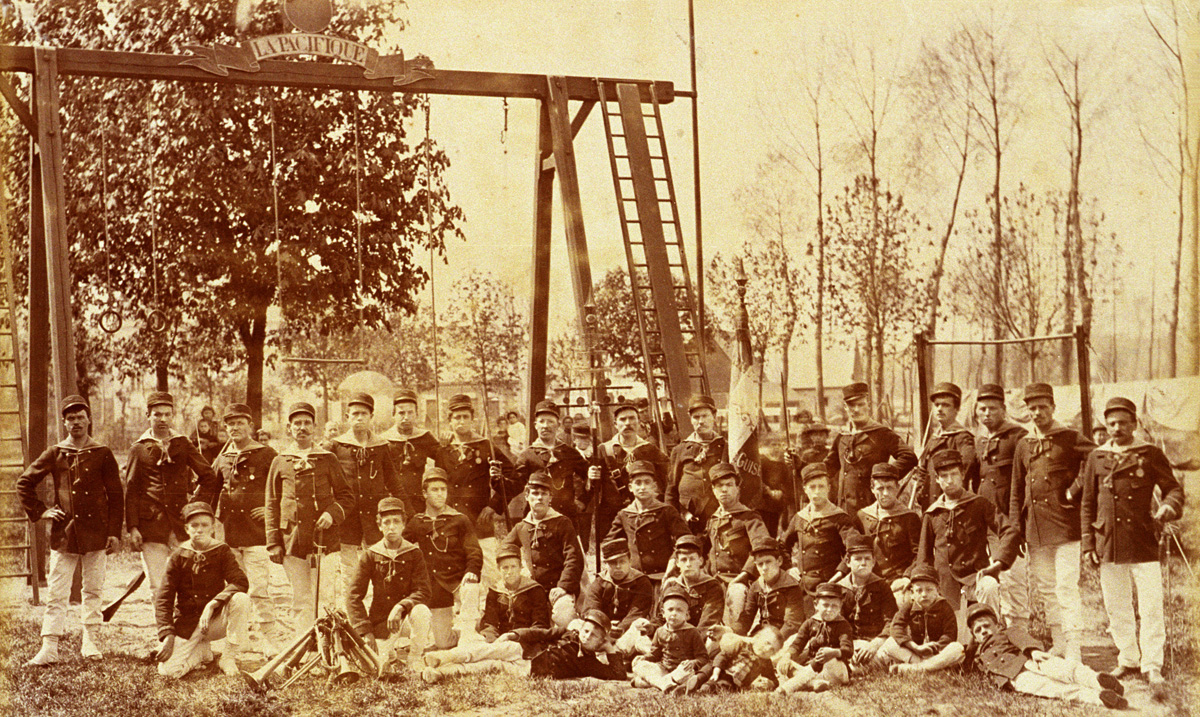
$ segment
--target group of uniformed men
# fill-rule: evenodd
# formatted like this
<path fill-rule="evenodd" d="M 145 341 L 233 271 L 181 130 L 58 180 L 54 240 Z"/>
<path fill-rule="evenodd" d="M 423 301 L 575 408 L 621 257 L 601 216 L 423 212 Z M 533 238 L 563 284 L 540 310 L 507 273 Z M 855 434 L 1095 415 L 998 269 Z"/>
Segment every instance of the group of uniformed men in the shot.
<path fill-rule="evenodd" d="M 766 624 L 793 635 L 834 582 L 854 593 L 847 548 L 864 546 L 874 559 L 874 573 L 901 596 L 918 566 L 935 571 L 939 591 L 963 620 L 970 602 L 991 603 L 1009 625 L 1029 626 L 1034 591 L 1042 602 L 1055 653 L 1079 660 L 1081 624 L 1080 557 L 1098 565 L 1110 631 L 1119 651 L 1119 675 L 1142 672 L 1153 682 L 1161 681 L 1164 636 L 1162 579 L 1154 524 L 1182 514 L 1183 494 L 1162 451 L 1135 437 L 1137 407 L 1124 397 L 1109 400 L 1104 412 L 1108 438 L 1102 446 L 1056 421 L 1052 387 L 1031 383 L 1021 396 L 1033 417 L 1029 430 L 1007 419 L 1005 389 L 983 384 L 974 400 L 980 431 L 974 435 L 957 420 L 963 392 L 952 383 L 937 384 L 929 395 L 935 422 L 919 455 L 892 429 L 875 421 L 867 385 L 855 382 L 842 391 L 848 422 L 826 450 L 824 426 L 806 428 L 803 450 L 762 462 L 762 473 L 744 475 L 731 465 L 713 399 L 698 395 L 688 407 L 693 431 L 667 454 L 643 435 L 637 406 L 623 403 L 613 410 L 614 436 L 593 444 L 586 424 L 561 435 L 560 407 L 550 400 L 536 404 L 533 441 L 513 458 L 477 430 L 472 399 L 454 395 L 448 405 L 450 436 L 444 443 L 418 424 L 418 394 L 405 388 L 393 397 L 394 426 L 378 436 L 371 429 L 376 407 L 371 395 L 354 395 L 346 406 L 347 432 L 321 444 L 314 406 L 296 402 L 287 411 L 288 445 L 281 452 L 255 441 L 250 408 L 232 403 L 221 416 L 228 438 L 210 465 L 194 443 L 174 428 L 175 404 L 169 392 L 147 397 L 148 430 L 132 445 L 123 480 L 112 451 L 91 438 L 88 401 L 71 395 L 60 405 L 67 436 L 35 459 L 18 482 L 20 498 L 30 520 L 52 520 L 47 606 L 35 666 L 57 663 L 74 566 L 83 561 L 82 654 L 97 659 L 106 555 L 118 550 L 123 533 L 141 557 L 155 599 L 161 673 L 178 676 L 212 658 L 208 642 L 226 636 L 220 669 L 232 674 L 249 640 L 250 612 L 265 653 L 278 648 L 284 635 L 269 594 L 269 562 L 282 565 L 292 589 L 291 629 L 312 626 L 318 604 L 345 608 L 356 630 L 372 640 L 406 632 L 417 647 L 453 648 L 464 628 L 501 638 L 542 612 L 525 593 L 532 587 L 558 630 L 582 618 L 620 631 L 628 646 L 659 625 L 665 593 L 686 599 L 690 623 L 703 630 L 722 624 L 743 636 Z M 763 555 L 780 557 L 785 572 L 768 578 L 755 567 Z M 519 556 L 526 584 L 496 566 Z M 585 569 L 586 547 L 608 566 L 594 574 Z M 48 506 L 35 491 L 47 476 L 54 482 Z"/>

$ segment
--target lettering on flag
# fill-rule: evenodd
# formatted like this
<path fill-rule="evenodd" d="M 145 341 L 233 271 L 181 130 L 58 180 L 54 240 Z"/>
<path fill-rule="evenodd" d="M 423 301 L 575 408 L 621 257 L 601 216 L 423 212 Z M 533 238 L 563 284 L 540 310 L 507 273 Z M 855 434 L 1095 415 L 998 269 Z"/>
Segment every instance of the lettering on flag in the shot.
<path fill-rule="evenodd" d="M 220 76 L 227 76 L 230 69 L 246 72 L 260 71 L 259 61 L 297 55 L 313 55 L 343 61 L 362 67 L 367 79 L 392 79 L 393 85 L 403 85 L 432 77 L 433 64 L 428 58 L 422 57 L 406 61 L 402 52 L 392 55 L 380 55 L 376 50 L 355 41 L 322 34 L 308 33 L 289 33 L 248 39 L 237 45 L 217 44 L 210 47 L 198 45 L 186 45 L 184 49 L 192 54 L 179 64 L 195 67 Z"/>
<path fill-rule="evenodd" d="M 758 446 L 759 420 L 761 413 L 759 404 L 760 388 L 758 365 L 752 364 L 742 368 L 735 362 L 731 369 L 730 393 L 727 409 L 729 462 L 736 467 L 743 480 L 750 475 L 761 479 L 761 469 Z"/>

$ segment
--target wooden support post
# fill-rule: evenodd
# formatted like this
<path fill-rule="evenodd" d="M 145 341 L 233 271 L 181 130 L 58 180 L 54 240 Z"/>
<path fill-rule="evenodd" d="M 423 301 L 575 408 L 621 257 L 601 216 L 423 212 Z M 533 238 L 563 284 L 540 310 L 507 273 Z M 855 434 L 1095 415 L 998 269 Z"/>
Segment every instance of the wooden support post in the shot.
<path fill-rule="evenodd" d="M 539 137 L 535 160 L 534 191 L 535 199 L 532 267 L 533 275 L 533 293 L 531 303 L 531 352 L 528 377 L 528 409 L 526 413 L 529 433 L 525 440 L 532 441 L 535 434 L 533 417 L 536 404 L 546 396 L 546 381 L 551 252 L 551 233 L 555 169 L 544 161 L 553 154 L 548 102 L 539 102 Z"/>
<path fill-rule="evenodd" d="M 41 159 L 37 149 L 36 135 L 30 140 L 29 265 L 29 360 L 27 369 L 29 380 L 27 415 L 28 419 L 28 456 L 36 457 L 44 451 L 49 442 L 48 412 L 51 356 L 47 339 L 50 333 L 48 280 L 47 276 L 43 206 L 39 199 L 42 195 Z M 35 583 L 44 580 L 49 550 L 45 521 L 34 523 L 33 535 Z M 31 103 L 36 109 L 36 96 L 31 96 Z"/>
<path fill-rule="evenodd" d="M 1093 415 L 1090 388 L 1091 381 L 1090 376 L 1089 334 L 1087 328 L 1081 324 L 1076 326 L 1075 335 L 1075 345 L 1077 353 L 1077 365 L 1079 373 L 1080 398 L 1081 402 L 1081 418 L 1082 422 L 1081 433 L 1090 439 L 1093 426 Z"/>
<path fill-rule="evenodd" d="M 48 282 L 47 286 L 50 303 L 50 332 L 52 351 L 52 376 L 57 399 L 76 392 L 74 348 L 71 308 L 71 288 L 65 210 L 66 201 L 63 174 L 62 133 L 59 109 L 58 75 L 56 49 L 38 47 L 35 51 L 34 93 L 36 97 L 37 141 L 40 158 L 41 189 Z"/>
<path fill-rule="evenodd" d="M 918 395 L 917 405 L 919 406 L 920 423 L 914 427 L 917 433 L 918 440 L 922 440 L 922 434 L 929 422 L 930 406 L 927 398 L 929 390 L 929 375 L 928 356 L 929 346 L 927 336 L 923 330 L 915 335 L 915 347 L 917 371 Z"/>

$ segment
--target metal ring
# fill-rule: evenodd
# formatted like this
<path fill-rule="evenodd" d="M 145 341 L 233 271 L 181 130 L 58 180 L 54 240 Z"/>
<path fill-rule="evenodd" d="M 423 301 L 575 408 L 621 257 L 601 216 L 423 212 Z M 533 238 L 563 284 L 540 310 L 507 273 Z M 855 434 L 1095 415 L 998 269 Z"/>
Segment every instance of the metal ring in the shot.
<path fill-rule="evenodd" d="M 156 308 L 152 310 L 148 313 L 146 318 L 147 326 L 153 333 L 162 333 L 166 331 L 168 327 L 168 321 L 166 315 L 160 310 Z"/>
<path fill-rule="evenodd" d="M 114 309 L 109 308 L 102 312 L 99 318 L 99 325 L 102 330 L 109 334 L 113 334 L 120 330 L 123 324 L 123 320 L 121 314 Z"/>

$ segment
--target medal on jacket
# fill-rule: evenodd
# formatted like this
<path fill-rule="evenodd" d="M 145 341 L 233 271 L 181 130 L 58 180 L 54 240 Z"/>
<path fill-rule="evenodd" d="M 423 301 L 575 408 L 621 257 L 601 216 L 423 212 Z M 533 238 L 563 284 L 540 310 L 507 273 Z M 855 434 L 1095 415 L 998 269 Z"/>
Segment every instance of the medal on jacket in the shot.
<path fill-rule="evenodd" d="M 407 468 L 412 465 L 412 459 L 416 451 L 411 442 L 411 441 L 402 441 L 403 451 L 402 466 Z"/>

